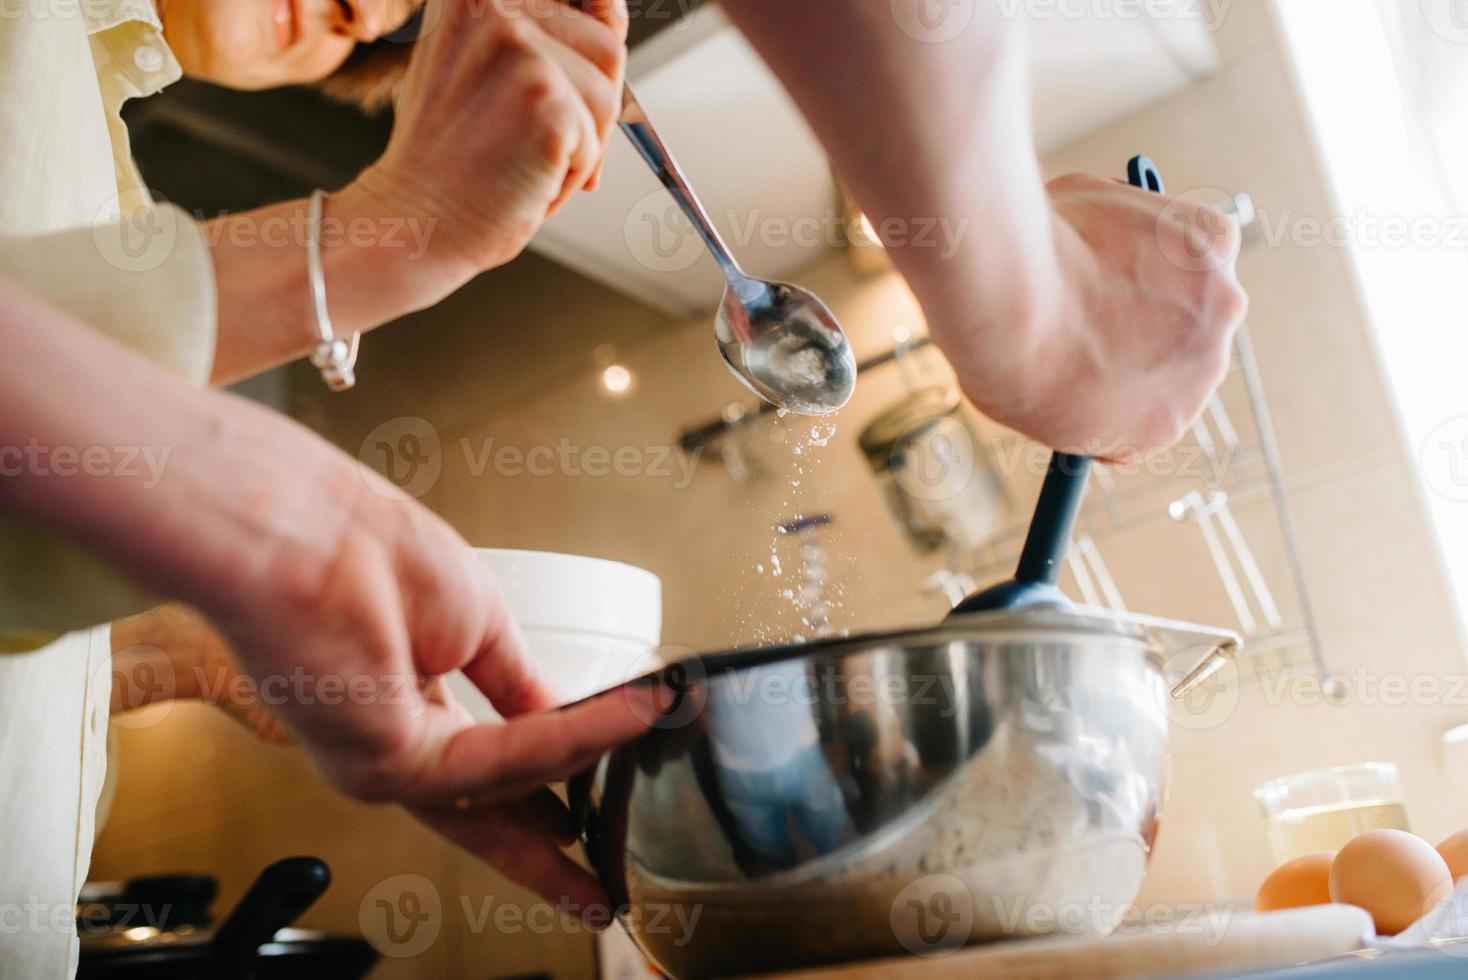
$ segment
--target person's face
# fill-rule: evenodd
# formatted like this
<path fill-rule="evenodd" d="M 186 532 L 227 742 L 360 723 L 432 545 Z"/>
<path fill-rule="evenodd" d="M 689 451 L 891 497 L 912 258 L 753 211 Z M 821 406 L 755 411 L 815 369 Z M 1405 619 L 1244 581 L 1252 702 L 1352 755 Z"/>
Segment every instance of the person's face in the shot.
<path fill-rule="evenodd" d="M 357 43 L 371 41 L 406 24 L 420 0 L 156 0 L 165 36 L 185 74 L 229 87 L 249 90 L 319 81 L 341 65 Z"/>

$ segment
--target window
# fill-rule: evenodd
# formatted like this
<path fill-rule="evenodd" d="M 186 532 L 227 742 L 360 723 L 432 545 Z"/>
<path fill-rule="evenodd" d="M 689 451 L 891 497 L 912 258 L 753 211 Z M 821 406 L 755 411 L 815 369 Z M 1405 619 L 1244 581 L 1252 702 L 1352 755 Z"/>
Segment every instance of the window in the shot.
<path fill-rule="evenodd" d="M 1436 529 L 1461 619 L 1468 619 L 1468 97 L 1468 3 L 1463 0 L 1277 0 L 1276 7 L 1340 213 L 1326 217 L 1333 246 L 1348 249 L 1358 270 L 1364 303 L 1371 319 L 1384 370 Z"/>

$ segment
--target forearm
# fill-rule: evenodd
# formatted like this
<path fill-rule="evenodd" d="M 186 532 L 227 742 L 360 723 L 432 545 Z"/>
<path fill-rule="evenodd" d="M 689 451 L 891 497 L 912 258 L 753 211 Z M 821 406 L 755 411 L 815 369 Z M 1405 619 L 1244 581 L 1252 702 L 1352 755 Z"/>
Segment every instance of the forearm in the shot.
<path fill-rule="evenodd" d="M 150 591 L 218 608 L 245 582 L 271 580 L 285 541 L 329 540 L 334 528 L 310 526 L 321 518 L 300 512 L 289 496 L 304 484 L 316 483 L 320 493 L 355 492 L 350 464 L 294 425 L 238 398 L 196 389 L 6 281 L 0 284 L 0 435 L 0 447 L 10 447 L 12 459 L 0 477 L 0 510 L 63 534 L 116 565 Z"/>
<path fill-rule="evenodd" d="M 898 19 L 903 3 L 915 9 L 925 0 L 855 0 L 846 3 L 792 2 L 788 0 L 726 0 L 724 5 L 788 89 L 832 157 L 844 181 L 887 244 L 891 256 L 925 306 L 934 331 L 952 358 L 988 358 L 1007 341 L 1013 351 L 1024 324 L 1041 318 L 1058 274 L 1051 214 L 1033 144 L 1028 70 L 1023 23 L 987 2 L 952 5 L 945 16 L 958 19 L 971 9 L 974 17 L 954 38 L 935 44 L 945 24 L 925 36 L 918 22 Z"/>
<path fill-rule="evenodd" d="M 218 334 L 212 381 L 224 385 L 310 353 L 320 341 L 308 276 L 308 201 L 297 200 L 215 220 L 205 227 L 218 288 Z M 433 219 L 395 207 L 369 189 L 370 180 L 361 180 L 326 199 L 320 232 L 329 314 L 337 336 L 371 329 L 437 302 L 467 281 L 472 271 L 465 267 L 449 267 L 429 249 L 438 225 Z"/>

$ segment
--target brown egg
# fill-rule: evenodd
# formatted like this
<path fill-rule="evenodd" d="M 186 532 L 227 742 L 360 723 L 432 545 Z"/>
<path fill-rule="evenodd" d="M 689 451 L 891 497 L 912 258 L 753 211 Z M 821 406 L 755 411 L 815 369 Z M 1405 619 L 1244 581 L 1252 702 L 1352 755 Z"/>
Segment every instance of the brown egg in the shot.
<path fill-rule="evenodd" d="M 1468 874 L 1468 829 L 1452 835 L 1443 841 L 1437 846 L 1437 850 L 1445 861 L 1455 882 Z"/>
<path fill-rule="evenodd" d="M 1451 893 L 1453 887 L 1451 874 L 1442 856 L 1423 840 L 1409 833 L 1397 830 L 1376 830 L 1361 835 L 1348 842 L 1335 857 L 1329 876 L 1329 890 L 1333 901 L 1357 906 L 1370 913 L 1380 935 L 1395 935 L 1415 922 Z"/>
<path fill-rule="evenodd" d="M 1331 853 L 1316 853 L 1287 862 L 1271 873 L 1260 887 L 1256 900 L 1256 911 L 1264 912 L 1326 904 L 1332 901 L 1329 888 L 1330 869 L 1335 855 Z"/>

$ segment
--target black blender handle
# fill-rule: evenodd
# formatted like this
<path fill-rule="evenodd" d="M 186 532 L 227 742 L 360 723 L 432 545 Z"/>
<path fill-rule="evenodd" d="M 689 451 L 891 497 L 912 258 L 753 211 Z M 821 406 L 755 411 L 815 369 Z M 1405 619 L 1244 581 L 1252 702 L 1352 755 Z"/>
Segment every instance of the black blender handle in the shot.
<path fill-rule="evenodd" d="M 1054 585 L 1058 579 L 1060 562 L 1063 558 L 1082 504 L 1093 462 L 1089 457 L 1056 452 L 1052 455 L 1015 575 L 1017 582 Z"/>
<path fill-rule="evenodd" d="M 260 946 L 271 941 L 277 931 L 290 925 L 330 886 L 331 873 L 324 862 L 315 857 L 292 857 L 277 862 L 264 870 L 216 932 L 210 946 L 210 956 L 223 960 L 254 956 Z"/>
<path fill-rule="evenodd" d="M 1165 193 L 1165 186 L 1158 167 L 1150 158 L 1144 155 L 1138 155 L 1130 160 L 1128 166 L 1128 179 L 1131 186 L 1159 194 Z"/>
<path fill-rule="evenodd" d="M 1083 500 L 1092 465 L 1090 457 L 1056 452 L 1051 458 L 1014 579 L 970 597 L 954 609 L 954 614 L 1016 608 L 1049 603 L 1063 603 L 1067 601 L 1056 587 L 1060 563 L 1064 556 Z M 1156 193 L 1164 193 L 1164 185 L 1159 169 L 1149 157 L 1138 155 L 1128 163 L 1128 180 L 1132 186 Z"/>

